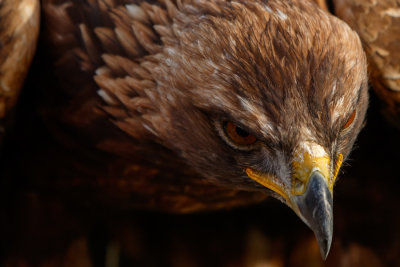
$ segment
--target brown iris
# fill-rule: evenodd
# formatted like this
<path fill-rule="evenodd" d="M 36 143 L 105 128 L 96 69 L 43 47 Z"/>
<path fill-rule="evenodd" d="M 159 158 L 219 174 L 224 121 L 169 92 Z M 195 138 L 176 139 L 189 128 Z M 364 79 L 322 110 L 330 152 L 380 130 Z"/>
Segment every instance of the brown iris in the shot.
<path fill-rule="evenodd" d="M 224 122 L 224 127 L 226 134 L 235 144 L 244 146 L 254 144 L 257 140 L 257 138 L 241 128 L 235 124 L 231 122 Z"/>
<path fill-rule="evenodd" d="M 343 130 L 347 129 L 353 122 L 355 118 L 356 114 L 356 110 L 354 110 L 352 114 L 350 116 L 348 120 L 344 126 L 343 125 Z"/>

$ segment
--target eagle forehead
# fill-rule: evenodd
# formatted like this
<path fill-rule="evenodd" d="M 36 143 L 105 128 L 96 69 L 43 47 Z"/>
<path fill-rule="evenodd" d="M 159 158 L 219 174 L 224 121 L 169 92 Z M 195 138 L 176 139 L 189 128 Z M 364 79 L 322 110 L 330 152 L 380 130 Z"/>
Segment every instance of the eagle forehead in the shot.
<path fill-rule="evenodd" d="M 328 154 L 325 148 L 317 143 L 313 141 L 307 141 L 300 141 L 294 152 L 295 158 L 296 156 L 295 160 L 301 161 L 303 160 L 302 156 L 306 153 L 313 157 L 324 157 L 328 156 Z"/>

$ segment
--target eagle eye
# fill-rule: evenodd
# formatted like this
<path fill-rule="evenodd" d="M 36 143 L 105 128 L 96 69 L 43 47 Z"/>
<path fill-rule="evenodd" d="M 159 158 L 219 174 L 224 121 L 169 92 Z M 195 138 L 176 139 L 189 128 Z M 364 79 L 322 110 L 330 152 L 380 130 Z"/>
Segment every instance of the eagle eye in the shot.
<path fill-rule="evenodd" d="M 234 123 L 225 121 L 223 124 L 224 131 L 226 135 L 229 139 L 234 145 L 243 146 L 248 146 L 254 144 L 257 140 L 257 138 L 253 135 L 249 133 Z"/>
<path fill-rule="evenodd" d="M 345 130 L 351 126 L 355 118 L 356 114 L 356 110 L 354 110 L 343 127 L 342 130 Z"/>

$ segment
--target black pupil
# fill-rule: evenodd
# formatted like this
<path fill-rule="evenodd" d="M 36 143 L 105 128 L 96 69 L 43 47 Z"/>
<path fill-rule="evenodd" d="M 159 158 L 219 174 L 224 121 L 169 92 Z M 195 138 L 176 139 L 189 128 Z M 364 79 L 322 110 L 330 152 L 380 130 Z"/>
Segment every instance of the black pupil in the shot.
<path fill-rule="evenodd" d="M 241 137 L 248 137 L 249 135 L 249 133 L 239 127 L 235 126 L 237 127 L 235 129 L 237 134 Z"/>

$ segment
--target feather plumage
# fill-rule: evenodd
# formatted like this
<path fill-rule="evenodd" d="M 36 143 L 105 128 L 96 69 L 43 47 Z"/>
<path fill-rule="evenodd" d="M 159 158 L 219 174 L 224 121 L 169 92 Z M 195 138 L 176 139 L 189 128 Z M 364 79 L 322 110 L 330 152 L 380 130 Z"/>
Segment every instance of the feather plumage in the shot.
<path fill-rule="evenodd" d="M 4 119 L 6 115 L 15 105 L 36 48 L 36 43 L 39 30 L 39 16 L 40 8 L 38 0 L 5 0 L 0 3 L 0 119 Z"/>
<path fill-rule="evenodd" d="M 43 0 L 46 35 L 59 81 L 58 88 L 46 91 L 51 100 L 43 107 L 43 113 L 49 126 L 62 142 L 76 145 L 75 150 L 84 148 L 104 166 L 91 168 L 88 175 L 82 175 L 81 183 L 94 184 L 109 193 L 109 199 L 121 197 L 121 190 L 126 193 L 123 198 L 124 203 L 172 211 L 187 211 L 228 207 L 263 200 L 266 196 L 266 189 L 248 178 L 240 165 L 257 166 L 264 171 L 270 171 L 286 177 L 290 174 L 289 166 L 281 162 L 291 161 L 294 149 L 300 141 L 309 140 L 321 143 L 336 163 L 338 153 L 348 154 L 362 124 L 367 104 L 365 60 L 358 37 L 342 22 L 320 10 L 313 3 L 298 1 L 181 1 L 161 0 L 157 1 L 99 0 L 75 1 Z M 245 126 L 266 142 L 264 147 L 252 155 L 239 153 L 223 143 L 213 125 L 222 118 L 232 119 Z M 341 134 L 341 129 L 356 106 L 358 115 L 350 134 Z M 263 158 L 257 152 L 276 156 L 276 161 Z M 87 172 L 84 161 L 77 164 Z M 71 177 L 58 178 L 67 182 Z M 285 180 L 283 185 L 288 187 L 290 182 Z"/>
<path fill-rule="evenodd" d="M 399 2 L 395 0 L 375 1 L 347 1 L 335 0 L 335 14 L 346 22 L 360 35 L 368 57 L 370 74 L 372 84 L 375 91 L 384 102 L 383 107 L 386 117 L 395 125 L 400 126 L 400 51 L 399 47 L 400 25 L 400 13 Z"/>

